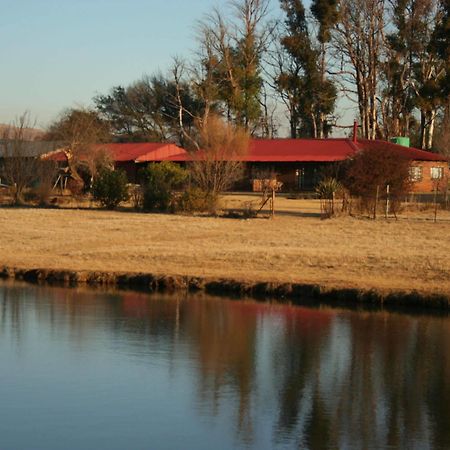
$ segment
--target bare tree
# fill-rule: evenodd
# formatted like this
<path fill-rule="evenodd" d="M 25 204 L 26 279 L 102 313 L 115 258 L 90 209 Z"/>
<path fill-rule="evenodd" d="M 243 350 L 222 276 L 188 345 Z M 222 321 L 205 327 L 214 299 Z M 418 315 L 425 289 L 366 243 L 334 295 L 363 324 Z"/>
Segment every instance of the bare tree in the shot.
<path fill-rule="evenodd" d="M 80 164 L 87 164 L 91 169 L 97 165 L 98 161 L 102 160 L 105 151 L 95 145 L 110 140 L 109 125 L 99 118 L 96 112 L 85 109 L 69 109 L 64 112 L 59 119 L 50 126 L 45 138 L 48 140 L 58 141 L 61 145 L 61 149 L 66 158 L 71 177 L 82 187 L 85 185 L 84 181 L 79 173 Z"/>
<path fill-rule="evenodd" d="M 36 172 L 36 176 L 37 180 L 36 185 L 34 192 L 36 194 L 39 205 L 44 206 L 49 204 L 50 197 L 52 193 L 54 184 L 57 177 L 58 171 L 58 167 L 55 161 L 43 159 L 39 158 L 36 162 L 37 163 Z"/>
<path fill-rule="evenodd" d="M 8 185 L 10 185 L 14 204 L 21 204 L 24 202 L 23 195 L 26 188 L 30 187 L 33 182 L 37 179 L 38 171 L 37 173 L 38 161 L 32 151 L 30 144 L 28 131 L 33 125 L 31 121 L 30 114 L 26 112 L 16 119 L 11 125 L 4 128 L 1 143 L 2 157 L 1 168 L 1 173 Z"/>
<path fill-rule="evenodd" d="M 243 174 L 243 158 L 248 150 L 249 142 L 249 134 L 241 127 L 232 125 L 216 115 L 211 115 L 207 121 L 200 125 L 199 131 L 199 147 L 202 149 L 192 153 L 192 162 L 190 166 L 191 175 L 194 182 L 207 194 L 213 198 L 216 199 L 220 193 L 230 188 L 233 184 L 241 179 Z"/>
<path fill-rule="evenodd" d="M 342 0 L 340 4 L 340 18 L 335 29 L 333 42 L 335 53 L 335 58 L 341 61 L 341 70 L 339 74 L 347 83 L 345 90 L 349 93 L 351 98 L 356 98 L 361 122 L 362 137 L 369 139 L 376 139 L 378 124 L 378 110 L 377 97 L 384 40 L 385 12 L 385 0 Z"/>

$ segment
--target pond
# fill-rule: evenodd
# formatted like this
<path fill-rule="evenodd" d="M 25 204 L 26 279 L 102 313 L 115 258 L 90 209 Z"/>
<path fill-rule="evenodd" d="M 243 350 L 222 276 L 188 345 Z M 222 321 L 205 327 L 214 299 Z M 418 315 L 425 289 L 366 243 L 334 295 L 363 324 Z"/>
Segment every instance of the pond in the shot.
<path fill-rule="evenodd" d="M 0 287 L 0 449 L 161 449 L 300 448 L 323 449 L 450 448 L 450 321 L 448 317 L 291 306 L 202 297 L 165 296 L 121 291 L 101 291 L 2 283 Z"/>

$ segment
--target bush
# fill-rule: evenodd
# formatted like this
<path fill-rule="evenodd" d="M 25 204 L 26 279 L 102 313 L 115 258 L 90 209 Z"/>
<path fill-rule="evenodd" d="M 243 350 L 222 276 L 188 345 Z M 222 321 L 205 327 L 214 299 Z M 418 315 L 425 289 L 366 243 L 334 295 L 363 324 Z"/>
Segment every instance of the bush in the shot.
<path fill-rule="evenodd" d="M 123 171 L 117 170 L 117 171 L 109 169 L 102 169 L 93 184 L 92 191 L 94 200 L 99 201 L 106 209 L 113 209 L 118 206 L 121 202 L 126 201 L 129 197 L 127 186 L 127 179 L 126 175 Z"/>
<path fill-rule="evenodd" d="M 134 209 L 138 210 L 142 209 L 143 203 L 143 191 L 142 186 L 141 186 L 137 184 L 134 184 L 130 186 L 129 187 L 130 198 Z"/>
<path fill-rule="evenodd" d="M 198 124 L 199 131 L 198 142 L 198 146 L 202 150 L 192 153 L 192 160 L 189 166 L 192 179 L 197 186 L 214 197 L 218 198 L 219 194 L 231 188 L 234 184 L 242 179 L 244 174 L 244 164 L 242 161 L 243 156 L 248 152 L 250 138 L 248 132 L 241 127 L 233 125 L 223 120 L 220 116 L 212 114 L 208 119 Z"/>
<path fill-rule="evenodd" d="M 316 188 L 316 191 L 321 201 L 321 211 L 324 217 L 330 217 L 334 216 L 335 212 L 335 199 L 343 193 L 343 186 L 336 178 L 328 177 L 319 182 Z"/>
<path fill-rule="evenodd" d="M 340 182 L 334 178 L 324 178 L 317 186 L 316 191 L 318 194 L 320 199 L 327 200 L 332 200 L 341 192 L 343 188 Z"/>
<path fill-rule="evenodd" d="M 364 210 L 376 216 L 376 210 L 377 202 L 387 201 L 387 186 L 389 186 L 390 211 L 394 213 L 400 208 L 401 199 L 405 197 L 409 191 L 411 184 L 409 176 L 410 161 L 400 152 L 391 150 L 388 146 L 381 146 L 375 147 L 369 146 L 365 150 L 359 153 L 350 160 L 347 175 L 343 180 L 345 186 L 349 191 L 351 195 L 359 197 L 362 210 Z"/>
<path fill-rule="evenodd" d="M 215 212 L 217 203 L 217 198 L 210 194 L 197 187 L 192 187 L 183 193 L 178 200 L 178 207 L 181 211 L 188 212 Z"/>
<path fill-rule="evenodd" d="M 42 160 L 38 162 L 37 171 L 37 184 L 34 190 L 38 199 L 39 205 L 44 206 L 48 205 L 53 191 L 53 187 L 58 171 L 57 165 L 54 161 L 46 160 Z"/>
<path fill-rule="evenodd" d="M 182 186 L 188 176 L 187 170 L 172 162 L 162 162 L 160 163 L 152 163 L 144 170 L 143 175 L 145 180 L 143 198 L 143 206 L 145 211 L 163 211 L 161 212 L 173 211 L 176 207 L 176 203 L 174 195 L 174 190 Z"/>

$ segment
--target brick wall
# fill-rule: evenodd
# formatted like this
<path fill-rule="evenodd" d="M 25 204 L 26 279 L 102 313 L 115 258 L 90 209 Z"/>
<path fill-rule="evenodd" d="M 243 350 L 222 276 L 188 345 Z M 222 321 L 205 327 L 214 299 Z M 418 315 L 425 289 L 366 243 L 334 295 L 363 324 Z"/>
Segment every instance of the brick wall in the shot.
<path fill-rule="evenodd" d="M 417 168 L 416 176 L 420 176 L 418 179 L 413 181 L 412 192 L 422 192 L 420 193 L 432 192 L 435 190 L 436 184 L 439 191 L 446 191 L 450 177 L 449 165 L 445 162 L 435 161 L 414 161 L 411 165 L 412 169 Z M 432 179 L 432 168 L 442 168 L 443 176 L 441 179 Z"/>

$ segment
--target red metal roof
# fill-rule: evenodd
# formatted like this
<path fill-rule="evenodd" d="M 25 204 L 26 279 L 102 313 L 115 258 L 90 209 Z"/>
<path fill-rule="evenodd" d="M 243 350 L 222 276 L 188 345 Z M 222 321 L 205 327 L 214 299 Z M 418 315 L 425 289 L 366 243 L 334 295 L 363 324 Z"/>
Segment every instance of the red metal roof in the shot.
<path fill-rule="evenodd" d="M 135 162 L 146 162 L 168 160 L 173 156 L 177 155 L 184 152 L 184 150 L 174 144 L 168 143 L 112 143 L 99 145 L 98 148 L 103 148 L 111 154 L 112 159 L 116 162 L 134 161 Z"/>
<path fill-rule="evenodd" d="M 409 147 L 405 147 L 385 141 L 375 140 L 359 140 L 355 142 L 350 139 L 331 139 L 253 139 L 250 144 L 248 153 L 241 159 L 246 162 L 327 162 L 342 161 L 359 151 L 370 148 L 375 149 L 388 148 L 412 160 L 431 161 L 446 161 L 446 158 L 438 154 Z M 133 162 L 140 163 L 162 161 L 170 161 L 183 162 L 191 159 L 189 153 L 180 147 L 170 143 L 113 143 L 97 145 L 97 148 L 103 148 L 108 151 L 115 162 Z M 49 156 L 55 160 L 65 160 L 62 152 Z"/>
<path fill-rule="evenodd" d="M 248 162 L 330 162 L 343 160 L 355 153 L 357 149 L 349 139 L 253 139 L 250 144 L 249 152 L 243 159 Z"/>
<path fill-rule="evenodd" d="M 424 161 L 447 161 L 446 157 L 442 155 L 428 151 L 418 149 L 411 147 L 407 147 L 396 144 L 390 142 L 379 140 L 358 140 L 357 143 L 358 146 L 361 150 L 369 148 L 376 150 L 378 149 L 387 148 L 411 160 Z"/>
<path fill-rule="evenodd" d="M 146 162 L 170 160 L 178 161 L 182 161 L 186 160 L 188 155 L 186 151 L 180 147 L 170 143 L 150 143 L 117 143 L 99 144 L 95 146 L 96 150 L 104 150 L 110 154 L 111 158 L 114 162 Z M 62 151 L 57 151 L 48 154 L 47 158 L 57 161 L 64 161 L 65 157 Z"/>
<path fill-rule="evenodd" d="M 398 152 L 405 157 L 412 160 L 433 161 L 447 161 L 444 156 L 426 151 L 399 145 L 390 142 L 378 140 L 358 140 L 355 142 L 351 139 L 329 138 L 331 139 L 252 139 L 248 154 L 243 159 L 248 162 L 327 162 L 342 161 L 359 151 L 370 148 L 375 149 L 388 148 L 394 152 Z"/>

